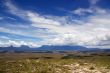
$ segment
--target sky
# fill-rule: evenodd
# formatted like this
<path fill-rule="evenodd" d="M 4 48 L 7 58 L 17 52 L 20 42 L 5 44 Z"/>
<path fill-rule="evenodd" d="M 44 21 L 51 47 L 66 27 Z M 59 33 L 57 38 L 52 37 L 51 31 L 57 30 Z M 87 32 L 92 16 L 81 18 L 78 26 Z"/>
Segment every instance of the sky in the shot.
<path fill-rule="evenodd" d="M 16 47 L 20 47 L 21 45 L 25 45 L 31 47 L 39 47 L 43 45 L 68 45 L 72 46 L 77 45 L 87 47 L 97 48 L 101 48 L 105 49 L 106 48 L 110 48 L 110 0 L 0 0 L 0 47 L 8 47 L 12 45 L 12 46 Z"/>

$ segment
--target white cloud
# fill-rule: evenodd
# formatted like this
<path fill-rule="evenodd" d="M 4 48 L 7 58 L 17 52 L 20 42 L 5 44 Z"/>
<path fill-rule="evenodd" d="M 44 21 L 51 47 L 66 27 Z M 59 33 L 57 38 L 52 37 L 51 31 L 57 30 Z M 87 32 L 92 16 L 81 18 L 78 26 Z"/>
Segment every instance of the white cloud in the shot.
<path fill-rule="evenodd" d="M 18 26 L 12 25 L 11 24 L 11 28 L 10 26 L 6 27 L 0 27 L 0 32 L 8 33 L 11 34 L 23 36 L 37 38 L 48 38 L 47 34 L 49 33 L 47 32 L 43 32 L 47 30 L 33 28 L 30 26 L 31 27 L 23 26 L 19 25 L 21 26 L 17 25 Z M 15 32 L 15 30 L 16 30 L 16 31 Z M 34 33 L 36 34 L 33 34 Z"/>
<path fill-rule="evenodd" d="M 80 25 L 72 23 L 70 23 L 74 25 L 63 26 L 60 28 L 61 27 L 57 27 L 61 30 L 58 31 L 59 34 L 55 37 L 57 38 L 51 39 L 46 40 L 50 43 L 49 44 L 59 45 L 63 45 L 67 44 L 74 45 L 91 46 L 91 44 L 94 48 L 96 46 L 97 48 L 97 45 L 100 45 L 100 48 L 103 48 L 109 45 L 110 45 L 108 41 L 110 41 L 109 38 L 110 40 L 110 32 L 109 34 L 110 30 L 110 26 L 109 15 L 108 14 L 104 15 L 97 15 L 91 16 L 87 18 L 86 17 L 86 22 L 82 21 L 82 23 L 80 23 Z M 104 46 L 103 43 L 105 43 L 108 42 L 108 44 Z M 59 33 L 59 31 L 62 31 L 62 33 Z M 101 46 L 102 44 L 103 46 L 103 47 Z M 63 30 L 64 29 L 66 30 Z"/>
<path fill-rule="evenodd" d="M 89 8 L 79 8 L 73 11 L 73 13 L 81 16 L 82 15 L 86 15 L 87 13 L 96 14 L 106 14 L 107 11 L 110 11 L 110 10 L 106 10 L 98 7 L 91 7 Z"/>
<path fill-rule="evenodd" d="M 82 15 L 86 15 L 87 13 L 96 14 L 104 14 L 108 11 L 110 11 L 109 9 L 103 9 L 99 7 L 96 5 L 98 1 L 99 2 L 101 0 L 89 0 L 90 4 L 90 7 L 88 8 L 78 8 L 72 11 L 73 14 L 76 14 L 80 16 Z"/>
<path fill-rule="evenodd" d="M 98 2 L 100 1 L 98 0 L 89 0 L 92 5 L 94 5 Z"/>
<path fill-rule="evenodd" d="M 25 45 L 26 47 L 26 45 L 32 48 L 36 47 L 40 47 L 41 46 L 34 42 L 29 42 L 21 41 L 9 40 L 4 42 L 2 41 L 0 41 L 0 47 L 4 47 L 2 46 L 7 47 L 9 47 L 11 45 L 14 47 L 19 47 L 23 45 Z"/>
<path fill-rule="evenodd" d="M 93 10 L 89 9 L 81 8 L 79 8 L 73 11 L 74 14 L 83 15 L 86 13 L 93 13 Z"/>
<path fill-rule="evenodd" d="M 37 13 L 29 11 L 23 11 L 23 10 L 18 8 L 9 2 L 6 3 L 8 4 L 6 4 L 9 9 L 10 13 L 14 14 L 22 18 L 31 22 L 30 26 L 31 28 L 29 28 L 27 29 L 31 31 L 19 31 L 16 33 L 20 32 L 19 35 L 24 34 L 25 36 L 29 35 L 33 35 L 42 39 L 44 40 L 39 43 L 41 45 L 49 44 L 50 45 L 75 45 L 90 46 L 96 47 L 98 46 L 102 48 L 102 44 L 104 47 L 103 48 L 110 45 L 108 41 L 110 41 L 110 20 L 109 22 L 110 17 L 109 10 L 105 10 L 97 7 L 98 8 L 94 8 L 90 7 L 89 9 L 87 9 L 80 8 L 74 11 L 74 13 L 81 15 L 83 12 L 83 14 L 88 13 L 92 13 L 94 14 L 87 17 L 86 17 L 82 20 L 83 19 L 76 20 L 78 19 L 73 19 L 69 20 L 69 19 L 65 21 L 66 17 L 63 17 L 63 18 L 60 22 L 60 18 L 62 18 L 62 17 L 58 17 L 56 20 L 55 16 L 51 16 L 51 20 L 50 18 L 43 15 L 40 15 Z M 13 33 L 15 34 L 14 30 L 10 31 L 9 29 L 0 28 L 1 32 L 8 31 L 8 33 Z M 9 42 L 14 45 L 19 46 L 19 43 L 14 41 Z M 95 1 L 91 3 L 93 4 L 96 4 L 97 1 L 94 0 Z M 103 43 L 108 43 L 108 44 L 104 46 Z M 41 37 L 41 35 L 46 36 L 48 37 Z M 32 27 L 36 29 L 31 29 Z M 27 45 L 31 44 L 33 43 L 30 43 Z M 40 29 L 42 30 L 37 30 Z M 27 44 L 26 41 L 25 43 Z M 36 45 L 35 43 L 34 45 Z"/>
<path fill-rule="evenodd" d="M 40 25 L 46 25 L 44 24 L 53 25 L 60 25 L 60 23 L 51 19 L 46 18 L 42 16 L 39 16 L 38 14 L 30 12 L 28 12 L 27 16 L 29 17 L 29 21 L 30 20 L 34 23 L 38 23 Z"/>
<path fill-rule="evenodd" d="M 13 4 L 11 1 L 12 0 L 6 0 L 5 4 L 7 7 L 9 12 L 11 12 L 13 14 L 18 16 L 22 18 L 26 17 L 24 13 L 24 10 L 19 9 L 19 8 L 14 5 Z"/>
<path fill-rule="evenodd" d="M 29 36 L 29 34 L 22 30 L 18 29 L 15 28 L 14 30 L 14 28 L 12 28 L 0 27 L 0 32 L 3 32 L 13 34 L 25 36 Z M 30 37 L 34 37 L 32 36 L 30 35 Z M 15 32 L 15 29 L 17 30 Z"/>
<path fill-rule="evenodd" d="M 0 20 L 4 19 L 4 17 L 0 17 Z"/>
<path fill-rule="evenodd" d="M 11 17 L 7 17 L 7 18 L 13 20 L 17 20 L 15 18 Z"/>
<path fill-rule="evenodd" d="M 0 39 L 9 39 L 9 37 L 5 36 L 0 36 Z"/>

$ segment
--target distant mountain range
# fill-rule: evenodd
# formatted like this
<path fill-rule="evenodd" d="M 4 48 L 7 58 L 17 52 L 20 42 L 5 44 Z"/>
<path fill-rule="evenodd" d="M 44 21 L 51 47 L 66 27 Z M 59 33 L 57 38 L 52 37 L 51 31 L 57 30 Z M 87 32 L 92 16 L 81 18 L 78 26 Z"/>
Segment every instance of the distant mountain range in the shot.
<path fill-rule="evenodd" d="M 0 47 L 0 52 L 7 51 L 95 51 L 102 50 L 102 49 L 96 48 L 88 48 L 81 46 L 66 46 L 68 45 L 62 46 L 50 46 L 46 45 L 39 47 L 35 48 L 31 48 L 27 46 L 22 45 L 21 47 L 12 47 L 14 46 L 6 47 Z M 104 51 L 110 51 L 110 49 L 103 49 Z"/>

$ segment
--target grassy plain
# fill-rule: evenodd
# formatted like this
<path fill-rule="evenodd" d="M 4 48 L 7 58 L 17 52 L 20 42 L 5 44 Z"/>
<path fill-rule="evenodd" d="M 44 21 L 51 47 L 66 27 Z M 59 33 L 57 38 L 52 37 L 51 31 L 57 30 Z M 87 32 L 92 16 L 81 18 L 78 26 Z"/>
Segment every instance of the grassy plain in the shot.
<path fill-rule="evenodd" d="M 0 56 L 0 73 L 82 73 L 80 72 L 85 73 L 110 73 L 110 56 L 108 55 L 94 55 L 84 56 L 80 55 L 80 57 L 78 54 L 78 56 L 71 54 L 62 54 L 56 53 L 58 54 L 46 53 L 1 53 Z"/>

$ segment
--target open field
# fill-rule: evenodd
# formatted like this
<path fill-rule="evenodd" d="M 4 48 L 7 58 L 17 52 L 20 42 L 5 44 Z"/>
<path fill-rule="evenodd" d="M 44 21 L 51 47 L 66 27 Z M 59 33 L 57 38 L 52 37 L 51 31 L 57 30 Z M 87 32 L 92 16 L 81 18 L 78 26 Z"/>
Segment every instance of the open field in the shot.
<path fill-rule="evenodd" d="M 61 54 L 43 53 L 1 53 L 0 56 L 0 73 L 110 73 L 110 56 L 108 55 L 88 55 L 90 56 L 78 55 L 79 56 L 72 54 L 66 54 L 68 53 L 64 54 L 65 53 Z"/>

